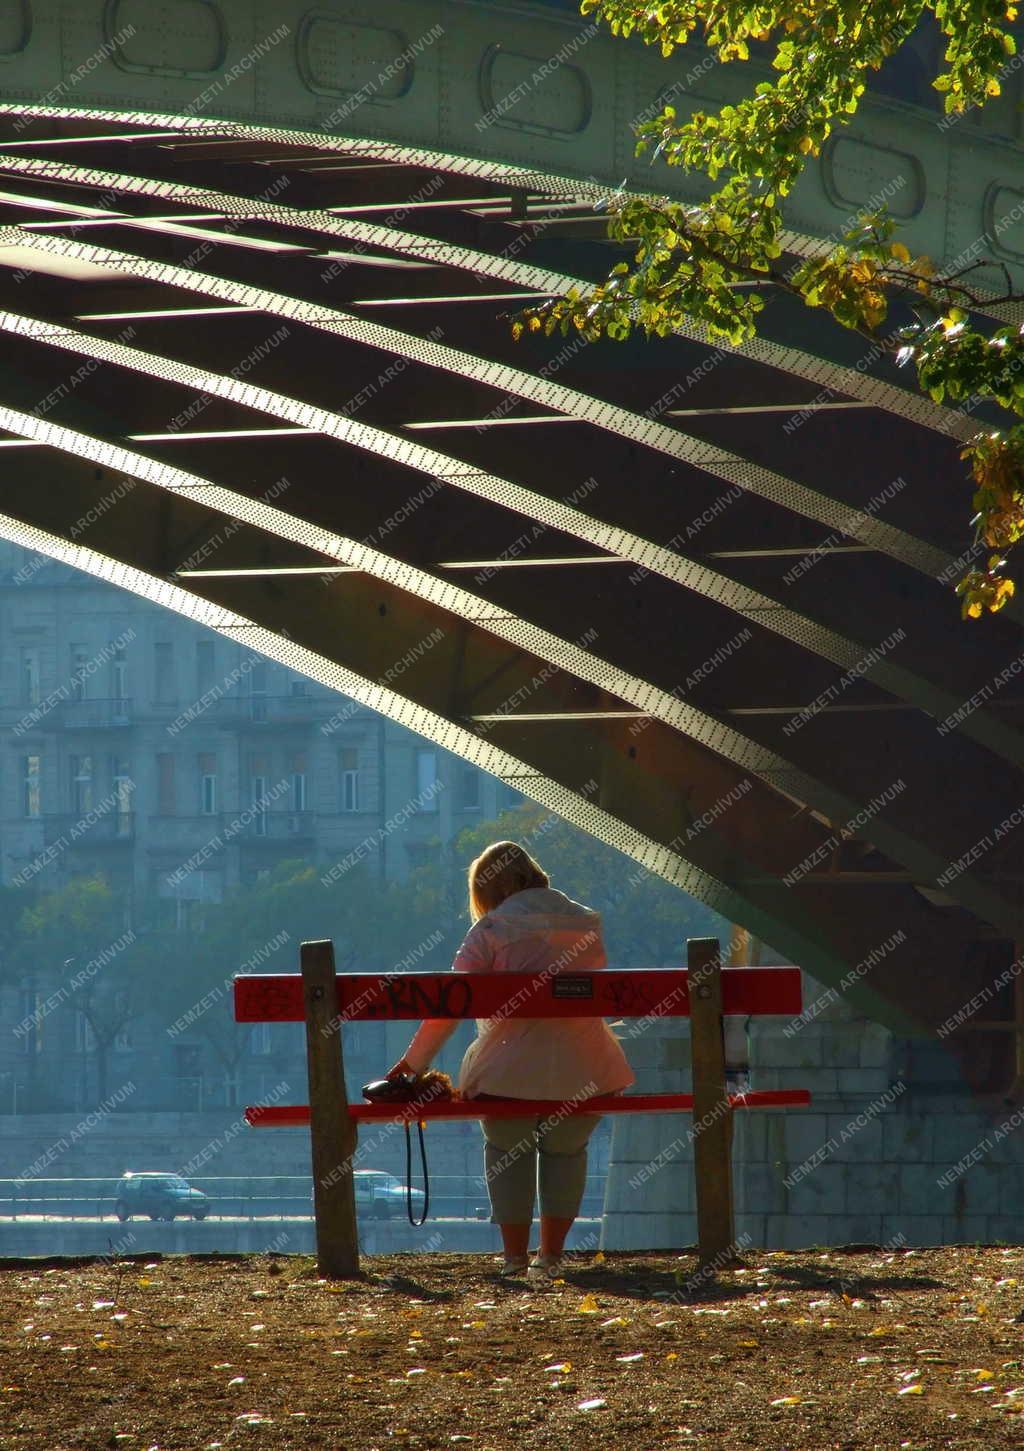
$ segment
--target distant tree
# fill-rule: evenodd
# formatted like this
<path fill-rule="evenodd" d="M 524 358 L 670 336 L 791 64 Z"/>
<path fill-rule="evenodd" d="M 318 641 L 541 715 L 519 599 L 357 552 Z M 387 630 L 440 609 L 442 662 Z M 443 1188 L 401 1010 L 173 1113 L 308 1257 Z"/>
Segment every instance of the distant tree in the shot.
<path fill-rule="evenodd" d="M 233 1020 L 232 979 L 237 974 L 298 972 L 300 944 L 307 940 L 331 939 L 337 971 L 426 969 L 438 963 L 428 958 L 437 948 L 437 932 L 429 926 L 434 903 L 430 891 L 410 891 L 397 884 L 382 884 L 361 864 L 332 881 L 303 859 L 282 862 L 256 884 L 232 890 L 223 902 L 204 904 L 201 915 L 187 934 L 165 934 L 166 949 L 174 954 L 175 970 L 155 978 L 153 1009 L 172 1039 L 187 1031 L 204 1039 L 223 1068 L 230 1100 L 240 1071 L 250 1054 L 250 1026 Z M 292 1054 L 272 1056 L 268 1062 L 283 1070 Z"/>
<path fill-rule="evenodd" d="M 464 884 L 467 864 L 494 840 L 510 839 L 521 843 L 539 861 L 556 888 L 601 912 L 609 962 L 616 966 L 680 966 L 684 963 L 686 937 L 715 935 L 727 943 L 730 924 L 703 904 L 538 804 L 526 802 L 459 835 L 453 857 L 459 864 Z"/>
<path fill-rule="evenodd" d="M 153 964 L 147 946 L 128 925 L 127 901 L 100 876 L 75 878 L 62 888 L 44 893 L 22 914 L 12 955 L 23 971 L 34 971 L 48 990 L 81 1014 L 88 1028 L 86 1036 L 94 1063 L 97 1102 L 108 1098 L 110 1058 L 118 1039 L 145 1010 L 149 996 L 148 984 Z"/>
<path fill-rule="evenodd" d="M 37 892 L 34 887 L 13 887 L 0 885 L 0 986 L 16 986 L 23 972 L 25 965 L 23 955 L 19 950 L 22 937 L 25 914 L 36 902 Z"/>

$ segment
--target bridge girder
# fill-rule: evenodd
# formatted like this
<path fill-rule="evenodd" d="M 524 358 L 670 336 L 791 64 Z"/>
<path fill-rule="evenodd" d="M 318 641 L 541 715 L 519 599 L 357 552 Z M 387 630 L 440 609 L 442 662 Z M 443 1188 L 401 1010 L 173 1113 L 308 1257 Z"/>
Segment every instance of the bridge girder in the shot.
<path fill-rule="evenodd" d="M 1016 617 L 969 634 L 958 626 L 948 584 L 962 529 L 955 448 L 967 422 L 906 391 L 882 366 L 850 367 L 842 342 L 822 325 L 818 358 L 782 340 L 713 353 L 693 334 L 653 345 L 649 363 L 600 343 L 558 358 L 559 341 L 513 349 L 506 320 L 526 292 L 586 274 L 590 253 L 541 225 L 528 237 L 501 201 L 509 187 L 500 167 L 466 166 L 391 144 L 341 178 L 308 162 L 316 138 L 277 136 L 272 175 L 290 179 L 270 204 L 262 136 L 235 124 L 229 156 L 175 157 L 182 123 L 147 141 L 144 120 L 117 118 L 124 140 L 103 140 L 89 114 L 46 116 L 0 107 L 0 328 L 6 336 L 0 424 L 11 435 L 1 532 L 166 603 L 352 694 L 502 777 L 756 932 L 829 983 L 844 980 L 882 941 L 893 941 L 884 972 L 850 988 L 869 1012 L 907 1027 L 937 1022 L 987 979 L 979 941 L 1022 941 L 1021 860 L 1014 827 L 978 861 L 952 867 L 1021 800 L 1021 692 L 1011 679 L 947 730 L 936 729 L 1023 651 Z M 327 208 L 399 205 L 409 176 L 432 164 L 449 204 L 394 225 L 355 222 Z M 88 547 L 64 542 L 122 475 L 136 487 L 89 525 Z M 75 137 L 75 161 L 41 167 L 31 141 Z M 437 629 L 443 638 L 396 682 L 387 671 Z M 687 375 L 678 418 L 659 401 Z M 193 557 L 219 535 L 213 559 Z M 193 308 L 224 308 L 190 322 Z"/>

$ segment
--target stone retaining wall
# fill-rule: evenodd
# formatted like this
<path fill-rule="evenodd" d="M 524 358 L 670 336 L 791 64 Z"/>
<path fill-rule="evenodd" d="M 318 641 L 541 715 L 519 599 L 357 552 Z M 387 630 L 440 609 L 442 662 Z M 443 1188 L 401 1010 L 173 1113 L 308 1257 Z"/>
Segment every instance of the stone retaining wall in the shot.
<path fill-rule="evenodd" d="M 950 1054 L 938 1043 L 910 1043 L 834 1001 L 796 1029 L 776 1018 L 751 1022 L 751 1088 L 806 1087 L 812 1094 L 811 1108 L 741 1112 L 734 1114 L 734 1179 L 737 1237 L 748 1235 L 751 1246 L 790 1248 L 863 1242 L 920 1245 L 978 1241 L 1024 1243 L 1024 1132 L 1024 1115 L 1008 1104 L 984 1111 L 969 1098 Z M 684 1114 L 614 1119 L 603 1248 L 677 1248 L 696 1241 L 692 1117 Z M 689 1022 L 665 1018 L 625 1044 L 641 1091 L 688 1091 Z M 825 988 L 805 977 L 804 1003 L 815 1003 Z"/>

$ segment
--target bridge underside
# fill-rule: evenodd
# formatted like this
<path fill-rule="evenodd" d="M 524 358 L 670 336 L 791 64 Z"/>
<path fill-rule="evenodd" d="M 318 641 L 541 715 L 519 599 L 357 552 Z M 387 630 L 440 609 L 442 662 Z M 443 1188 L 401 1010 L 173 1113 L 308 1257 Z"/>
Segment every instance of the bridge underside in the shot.
<path fill-rule="evenodd" d="M 963 626 L 952 591 L 970 500 L 957 450 L 974 425 L 907 391 L 910 383 L 838 329 L 772 301 L 765 343 L 724 353 L 692 335 L 618 345 L 531 334 L 513 343 L 509 319 L 531 301 L 604 273 L 612 257 L 591 191 L 494 163 L 224 124 L 40 110 L 0 106 L 0 447 L 5 449 L 0 533 L 190 615 L 363 701 L 502 778 L 746 927 L 871 1013 L 910 1030 L 934 1027 L 990 982 L 1022 943 L 1022 634 L 1019 614 Z M 980 1085 L 1013 1036 L 976 1034 L 969 1058 Z M 982 1016 L 1012 1018 L 1012 983 Z"/>

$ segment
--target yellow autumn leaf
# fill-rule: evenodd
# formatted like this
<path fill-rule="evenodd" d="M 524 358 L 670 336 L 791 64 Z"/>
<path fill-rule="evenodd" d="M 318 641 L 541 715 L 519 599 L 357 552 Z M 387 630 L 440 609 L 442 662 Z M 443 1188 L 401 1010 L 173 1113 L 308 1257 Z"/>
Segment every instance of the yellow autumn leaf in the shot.
<path fill-rule="evenodd" d="M 916 1383 L 902 1387 L 898 1390 L 897 1394 L 901 1396 L 909 1394 L 916 1395 L 920 1395 L 924 1393 L 924 1387 L 919 1383 Z"/>
<path fill-rule="evenodd" d="M 578 1307 L 578 1313 L 589 1314 L 598 1313 L 600 1307 L 596 1297 L 592 1293 L 588 1293 L 581 1301 Z"/>
<path fill-rule="evenodd" d="M 812 150 L 814 143 L 812 137 L 804 135 L 800 140 L 798 144 L 798 148 L 802 154 L 807 154 Z"/>
<path fill-rule="evenodd" d="M 770 1401 L 770 1405 L 774 1407 L 781 1406 L 793 1406 L 801 1403 L 801 1399 L 799 1395 L 782 1397 Z"/>
<path fill-rule="evenodd" d="M 890 244 L 890 254 L 899 261 L 905 263 L 909 263 L 910 259 L 910 254 L 908 248 L 902 243 L 897 241 Z"/>

